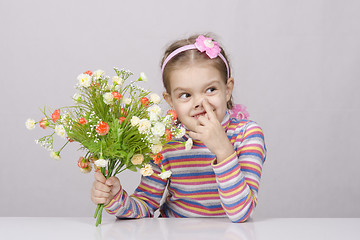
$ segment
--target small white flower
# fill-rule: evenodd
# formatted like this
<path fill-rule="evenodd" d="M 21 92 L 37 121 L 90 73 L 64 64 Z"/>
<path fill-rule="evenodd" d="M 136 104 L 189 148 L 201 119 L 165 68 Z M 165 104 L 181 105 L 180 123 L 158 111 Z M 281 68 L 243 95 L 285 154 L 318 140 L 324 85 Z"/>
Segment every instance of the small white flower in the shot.
<path fill-rule="evenodd" d="M 145 82 L 147 82 L 147 77 L 144 72 L 141 72 L 140 75 L 140 79 Z"/>
<path fill-rule="evenodd" d="M 162 179 L 166 179 L 170 177 L 172 173 L 169 169 L 168 171 L 164 171 L 160 174 L 159 175 L 160 178 Z"/>
<path fill-rule="evenodd" d="M 185 131 L 186 131 L 184 127 L 180 127 L 180 129 L 178 129 L 177 134 L 176 132 L 175 138 L 180 138 L 184 136 L 185 135 Z"/>
<path fill-rule="evenodd" d="M 106 92 L 108 93 L 103 94 L 103 100 L 105 103 L 105 104 L 109 105 L 113 103 L 113 99 L 114 99 L 112 94 L 110 92 Z"/>
<path fill-rule="evenodd" d="M 135 126 L 139 124 L 140 120 L 138 117 L 134 116 L 133 116 L 130 121 L 132 126 Z"/>
<path fill-rule="evenodd" d="M 90 76 L 87 74 L 79 74 L 77 78 L 79 82 L 79 85 L 83 87 L 89 87 L 91 84 L 91 76 Z"/>
<path fill-rule="evenodd" d="M 132 157 L 131 161 L 133 165 L 138 165 L 142 164 L 143 160 L 144 160 L 144 156 L 141 154 L 136 154 Z"/>
<path fill-rule="evenodd" d="M 160 96 L 157 94 L 153 93 L 151 94 L 150 95 L 150 101 L 151 101 L 156 104 L 159 104 L 161 100 Z"/>
<path fill-rule="evenodd" d="M 153 146 L 152 144 L 151 150 L 153 154 L 157 154 L 158 153 L 162 150 L 162 145 L 160 144 L 154 144 Z"/>
<path fill-rule="evenodd" d="M 114 76 L 113 78 L 112 76 L 113 83 L 117 85 L 120 85 L 120 87 L 123 83 L 123 79 L 122 78 L 118 76 Z"/>
<path fill-rule="evenodd" d="M 31 130 L 35 128 L 35 125 L 36 123 L 34 119 L 27 119 L 26 123 L 25 124 L 27 129 Z"/>
<path fill-rule="evenodd" d="M 149 120 L 145 119 L 141 119 L 139 122 L 138 127 L 138 129 L 141 134 L 146 133 L 150 130 L 151 126 L 151 122 Z"/>
<path fill-rule="evenodd" d="M 95 161 L 94 164 L 98 167 L 106 167 L 108 165 L 108 161 L 110 160 L 101 159 L 99 159 Z"/>
<path fill-rule="evenodd" d="M 93 74 L 93 76 L 97 79 L 101 77 L 105 72 L 103 70 L 99 69 L 100 70 L 96 70 Z"/>
<path fill-rule="evenodd" d="M 131 98 L 125 98 L 123 101 L 124 104 L 127 105 L 131 104 L 132 100 Z"/>
<path fill-rule="evenodd" d="M 55 152 L 54 151 L 50 152 L 51 159 L 52 158 L 56 160 L 59 160 L 61 158 L 59 154 L 59 152 Z"/>
<path fill-rule="evenodd" d="M 63 125 L 56 125 L 55 130 L 56 134 L 61 137 L 65 139 L 66 139 L 67 135 L 67 134 Z"/>
<path fill-rule="evenodd" d="M 189 151 L 192 147 L 193 146 L 193 142 L 191 138 L 190 138 L 186 141 L 185 146 L 185 151 Z"/>
<path fill-rule="evenodd" d="M 120 85 L 117 85 L 114 87 L 115 91 L 120 91 L 121 87 Z"/>
<path fill-rule="evenodd" d="M 152 106 L 147 109 L 147 110 L 149 113 L 153 113 L 159 115 L 161 114 L 161 108 L 157 105 L 156 104 Z"/>
<path fill-rule="evenodd" d="M 143 168 L 140 169 L 140 173 L 144 176 L 151 176 L 154 172 L 150 164 L 146 164 Z"/>
<path fill-rule="evenodd" d="M 157 122 L 154 126 L 154 127 L 151 128 L 152 133 L 156 136 L 160 136 L 164 135 L 165 131 L 165 125 L 162 123 L 161 122 Z"/>
<path fill-rule="evenodd" d="M 82 101 L 81 94 L 77 93 L 76 92 L 73 96 L 73 100 L 76 102 Z"/>

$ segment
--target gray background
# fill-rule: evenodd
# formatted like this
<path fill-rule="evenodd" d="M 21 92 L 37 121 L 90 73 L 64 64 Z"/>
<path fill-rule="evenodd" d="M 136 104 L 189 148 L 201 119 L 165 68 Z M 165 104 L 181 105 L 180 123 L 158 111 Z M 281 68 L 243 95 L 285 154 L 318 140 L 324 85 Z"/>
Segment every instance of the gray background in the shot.
<path fill-rule="evenodd" d="M 41 128 L 29 132 L 23 124 L 28 117 L 37 119 L 41 117 L 40 108 L 46 105 L 54 108 L 71 104 L 77 75 L 83 71 L 101 69 L 112 75 L 112 67 L 129 68 L 136 74 L 144 71 L 150 80 L 142 86 L 161 94 L 163 90 L 160 80 L 159 62 L 166 45 L 173 40 L 199 32 L 215 32 L 228 53 L 232 63 L 236 87 L 234 93 L 236 102 L 246 105 L 253 119 L 264 128 L 268 152 L 259 193 L 259 203 L 254 217 L 360 217 L 359 158 L 360 77 L 360 2 L 356 0 L 338 1 L 325 0 L 221 1 L 216 0 L 148 1 L 50 1 L 46 0 L 20 1 L 0 0 L 0 32 L 1 119 L 0 216 L 92 216 L 95 207 L 90 200 L 90 190 L 94 174 L 82 175 L 76 164 L 81 152 L 77 152 L 78 145 L 72 145 L 65 150 L 60 161 L 51 160 L 49 153 L 33 142 L 44 134 Z M 119 177 L 125 189 L 131 193 L 139 182 L 139 173 L 126 172 Z M 57 139 L 56 146 L 61 147 L 62 141 Z"/>

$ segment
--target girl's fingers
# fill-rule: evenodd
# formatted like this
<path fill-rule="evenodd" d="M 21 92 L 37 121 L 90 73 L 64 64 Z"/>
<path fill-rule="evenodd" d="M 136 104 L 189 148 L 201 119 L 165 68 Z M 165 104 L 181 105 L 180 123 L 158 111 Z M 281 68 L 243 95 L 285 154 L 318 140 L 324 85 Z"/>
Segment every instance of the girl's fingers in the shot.
<path fill-rule="evenodd" d="M 212 108 L 207 99 L 204 99 L 203 101 L 203 105 L 204 109 L 207 113 L 208 118 L 209 120 L 216 119 L 217 119 L 215 114 Z"/>
<path fill-rule="evenodd" d="M 104 175 L 99 171 L 95 172 L 94 176 L 96 181 L 103 183 L 107 182 L 106 181 L 106 179 Z"/>

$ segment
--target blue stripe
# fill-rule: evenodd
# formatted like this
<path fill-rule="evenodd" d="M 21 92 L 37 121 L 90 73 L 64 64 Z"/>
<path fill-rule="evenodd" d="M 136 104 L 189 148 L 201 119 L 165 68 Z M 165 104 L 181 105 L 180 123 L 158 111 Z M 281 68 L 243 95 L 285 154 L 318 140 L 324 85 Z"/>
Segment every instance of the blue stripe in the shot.
<path fill-rule="evenodd" d="M 240 181 L 235 184 L 228 187 L 222 188 L 220 185 L 219 188 L 220 190 L 225 191 L 231 190 L 235 188 L 240 186 L 244 181 L 244 179 L 243 177 Z"/>
<path fill-rule="evenodd" d="M 241 199 L 235 202 L 236 203 L 231 203 L 227 204 L 223 203 L 224 206 L 230 208 L 236 206 L 240 204 L 246 200 L 248 195 L 245 196 Z"/>
<path fill-rule="evenodd" d="M 256 171 L 249 169 L 243 169 L 240 171 L 245 172 L 247 172 L 252 173 L 259 177 L 261 177 L 259 173 Z"/>
<path fill-rule="evenodd" d="M 217 205 L 213 205 L 207 206 L 203 205 L 197 202 L 189 201 L 190 200 L 181 199 L 180 202 L 184 202 L 190 204 L 202 207 L 210 209 L 220 208 L 223 207 L 219 204 Z M 187 207 L 189 207 L 188 205 Z"/>
<path fill-rule="evenodd" d="M 188 173 L 176 174 L 172 174 L 172 177 L 189 177 L 194 176 L 198 177 L 210 175 L 208 176 L 212 177 L 214 176 L 214 172 L 194 172 L 192 173 Z"/>

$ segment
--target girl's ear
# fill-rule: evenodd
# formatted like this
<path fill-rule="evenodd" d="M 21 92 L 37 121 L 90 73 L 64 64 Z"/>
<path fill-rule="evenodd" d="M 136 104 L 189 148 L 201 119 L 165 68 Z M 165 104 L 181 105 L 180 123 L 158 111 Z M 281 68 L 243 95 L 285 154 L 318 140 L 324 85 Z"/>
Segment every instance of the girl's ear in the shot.
<path fill-rule="evenodd" d="M 234 78 L 230 77 L 232 78 L 230 78 L 227 80 L 226 89 L 226 101 L 229 101 L 231 98 L 234 87 Z"/>
<path fill-rule="evenodd" d="M 170 94 L 166 92 L 163 92 L 163 97 L 170 106 L 172 109 L 173 107 L 172 99 Z"/>

